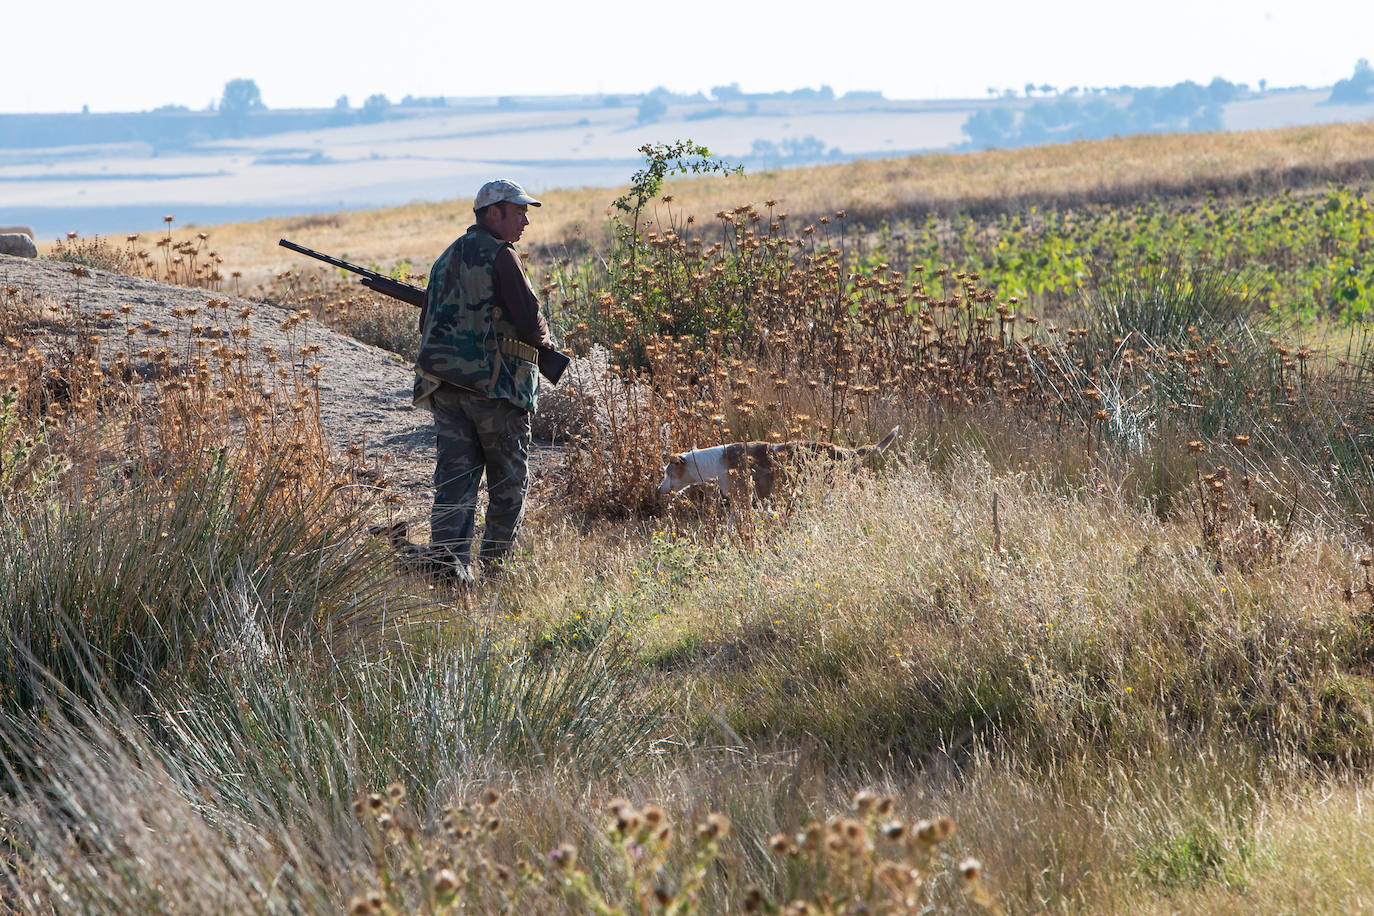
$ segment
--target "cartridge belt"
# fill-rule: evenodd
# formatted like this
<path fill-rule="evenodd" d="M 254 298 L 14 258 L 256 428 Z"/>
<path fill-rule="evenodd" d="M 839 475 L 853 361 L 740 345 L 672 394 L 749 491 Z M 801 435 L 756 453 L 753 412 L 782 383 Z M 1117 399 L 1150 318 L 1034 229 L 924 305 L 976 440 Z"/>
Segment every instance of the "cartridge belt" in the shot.
<path fill-rule="evenodd" d="M 507 338 L 500 338 L 498 344 L 499 350 L 504 354 L 511 356 L 533 363 L 537 363 L 539 358 L 539 352 L 538 348 L 515 339 Z"/>

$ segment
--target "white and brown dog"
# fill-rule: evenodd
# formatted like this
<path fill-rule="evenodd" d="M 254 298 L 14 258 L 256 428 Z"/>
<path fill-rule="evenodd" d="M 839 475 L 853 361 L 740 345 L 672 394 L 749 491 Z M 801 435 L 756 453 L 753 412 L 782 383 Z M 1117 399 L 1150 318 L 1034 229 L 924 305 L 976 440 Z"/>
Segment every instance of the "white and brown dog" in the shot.
<path fill-rule="evenodd" d="M 663 497 L 693 485 L 714 482 L 722 495 L 729 494 L 733 475 L 742 481 L 745 472 L 751 475 L 754 493 L 761 498 L 768 498 L 779 488 L 789 466 L 811 457 L 825 458 L 839 462 L 864 460 L 882 455 L 898 437 L 900 427 L 894 427 L 877 445 L 848 449 L 828 443 L 809 441 L 792 441 L 777 443 L 758 441 L 727 444 L 670 455 L 666 459 L 665 476 L 657 491 Z"/>

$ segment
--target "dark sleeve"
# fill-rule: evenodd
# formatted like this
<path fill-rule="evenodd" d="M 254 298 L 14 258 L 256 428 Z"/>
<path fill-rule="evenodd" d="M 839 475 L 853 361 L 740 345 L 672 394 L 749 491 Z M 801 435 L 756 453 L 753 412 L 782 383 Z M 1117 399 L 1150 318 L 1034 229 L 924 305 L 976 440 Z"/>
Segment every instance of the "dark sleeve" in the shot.
<path fill-rule="evenodd" d="M 493 284 L 496 303 L 505 308 L 516 327 L 523 342 L 542 348 L 554 347 L 546 321 L 540 310 L 539 302 L 529 284 L 518 257 L 511 248 L 504 248 L 498 253 L 493 268 Z"/>

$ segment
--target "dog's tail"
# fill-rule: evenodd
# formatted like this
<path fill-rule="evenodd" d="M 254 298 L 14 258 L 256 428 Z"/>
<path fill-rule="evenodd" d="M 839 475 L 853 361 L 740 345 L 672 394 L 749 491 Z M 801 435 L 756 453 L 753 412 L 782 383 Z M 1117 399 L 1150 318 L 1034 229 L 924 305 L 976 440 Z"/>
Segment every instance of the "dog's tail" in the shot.
<path fill-rule="evenodd" d="M 864 459 L 878 458 L 899 438 L 900 426 L 894 426 L 884 438 L 876 445 L 861 447 L 855 450 L 855 456 Z"/>

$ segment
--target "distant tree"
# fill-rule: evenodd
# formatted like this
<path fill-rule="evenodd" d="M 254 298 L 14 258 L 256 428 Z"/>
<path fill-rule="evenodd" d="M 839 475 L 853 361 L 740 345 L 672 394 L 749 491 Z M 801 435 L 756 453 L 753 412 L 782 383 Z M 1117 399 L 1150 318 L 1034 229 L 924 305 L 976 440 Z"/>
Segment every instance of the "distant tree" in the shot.
<path fill-rule="evenodd" d="M 1033 145 L 1067 138 L 1068 129 L 1078 124 L 1083 117 L 1079 103 L 1071 99 L 1062 98 L 1056 101 L 1039 102 L 1025 111 L 1019 125 L 1019 134 L 1012 143 L 1008 141 L 1007 145 Z M 1008 135 L 1007 141 L 1013 139 Z"/>
<path fill-rule="evenodd" d="M 759 168 L 773 169 L 788 165 L 804 164 L 842 155 L 838 148 L 827 149 L 823 141 L 813 136 L 808 136 L 803 138 L 793 137 L 783 139 L 780 143 L 760 138 L 753 140 L 749 156 Z"/>
<path fill-rule="evenodd" d="M 1209 104 L 1198 111 L 1190 118 L 1187 124 L 1187 129 L 1191 131 L 1215 131 L 1224 129 L 1224 123 L 1221 106 L 1216 104 Z"/>
<path fill-rule="evenodd" d="M 1211 81 L 1206 88 L 1211 104 L 1220 105 L 1236 100 L 1242 90 L 1242 86 L 1230 82 L 1218 76 Z"/>
<path fill-rule="evenodd" d="M 651 123 L 659 120 L 667 113 L 668 107 L 659 94 L 650 93 L 643 98 L 638 108 L 637 119 L 639 123 Z"/>
<path fill-rule="evenodd" d="M 1094 98 L 1082 104 L 1083 121 L 1078 133 L 1082 137 L 1107 137 L 1128 133 L 1130 129 L 1127 115 L 1123 109 L 1100 98 Z"/>
<path fill-rule="evenodd" d="M 1372 100 L 1372 91 L 1374 91 L 1374 69 L 1368 60 L 1362 58 L 1357 62 L 1352 77 L 1338 81 L 1333 87 L 1327 102 L 1337 104 L 1361 104 Z"/>
<path fill-rule="evenodd" d="M 1040 92 L 1045 95 L 1050 95 L 1055 93 L 1055 87 L 1047 83 L 1045 83 L 1038 87 Z"/>
<path fill-rule="evenodd" d="M 1084 115 L 1082 103 L 1074 99 L 1066 97 L 1061 97 L 1056 101 L 1045 105 L 1053 111 L 1053 123 L 1055 127 L 1065 127 L 1076 123 L 1082 120 Z"/>
<path fill-rule="evenodd" d="M 963 132 L 967 135 L 972 146 L 980 149 L 1001 147 L 1011 145 L 1015 127 L 1015 112 L 1006 106 L 976 111 L 968 118 L 963 126 Z"/>
<path fill-rule="evenodd" d="M 783 154 L 777 144 L 771 141 L 759 138 L 754 140 L 751 147 L 750 157 L 758 162 L 763 169 L 774 169 L 780 167 Z"/>
<path fill-rule="evenodd" d="M 233 119 L 241 118 L 249 113 L 266 109 L 255 81 L 251 79 L 238 78 L 229 80 L 225 85 L 219 107 L 221 116 Z"/>
<path fill-rule="evenodd" d="M 391 103 L 384 94 L 379 93 L 368 97 L 362 107 L 361 120 L 370 123 L 378 122 L 385 119 L 391 107 Z"/>
<path fill-rule="evenodd" d="M 1008 147 L 1035 145 L 1051 142 L 1051 124 L 1044 107 L 1037 105 L 1024 111 L 1016 132 L 1008 131 L 1000 145 Z"/>
<path fill-rule="evenodd" d="M 1031 97 L 1036 90 L 1037 87 L 1032 82 L 1027 82 L 1024 87 L 1024 93 L 1027 98 Z"/>
<path fill-rule="evenodd" d="M 1130 91 L 1130 100 L 1123 106 L 1101 97 L 1102 93 L 1121 94 L 1119 89 L 1072 88 L 1061 92 L 1051 87 L 1029 85 L 1032 95 L 1058 95 L 1027 105 L 988 108 L 971 113 L 963 126 L 968 148 L 1011 148 L 1083 138 L 1095 138 L 1176 130 L 1218 130 L 1224 127 L 1223 104 L 1246 91 L 1244 86 L 1218 78 L 1205 87 L 1189 80 L 1166 87 L 1141 87 Z M 1374 71 L 1370 72 L 1370 84 L 1374 87 Z"/>
<path fill-rule="evenodd" d="M 1142 129 L 1149 130 L 1161 126 L 1176 128 L 1182 126 L 1209 102 L 1208 93 L 1197 82 L 1185 81 L 1166 88 L 1144 87 L 1136 92 L 1129 108 L 1142 119 Z"/>
<path fill-rule="evenodd" d="M 830 101 L 835 98 L 835 94 L 833 88 L 826 84 L 822 84 L 818 93 L 820 99 L 824 101 Z"/>
<path fill-rule="evenodd" d="M 327 122 L 334 126 L 341 126 L 355 123 L 360 116 L 351 108 L 349 97 L 341 94 L 336 100 Z"/>
<path fill-rule="evenodd" d="M 1259 90 L 1261 94 L 1265 93 L 1267 90 L 1268 80 L 1262 77 L 1258 82 Z"/>
<path fill-rule="evenodd" d="M 711 92 L 712 96 L 717 100 L 724 101 L 740 98 L 743 94 L 740 89 L 738 82 L 733 82 L 728 85 L 712 87 Z"/>
<path fill-rule="evenodd" d="M 415 96 L 408 94 L 402 98 L 401 106 L 426 107 L 436 107 L 441 108 L 447 106 L 447 101 L 445 96 Z"/>
<path fill-rule="evenodd" d="M 787 138 L 782 141 L 781 147 L 788 159 L 797 160 L 816 160 L 824 157 L 826 150 L 825 144 L 819 139 L 814 136 L 808 136 L 804 138 Z"/>

